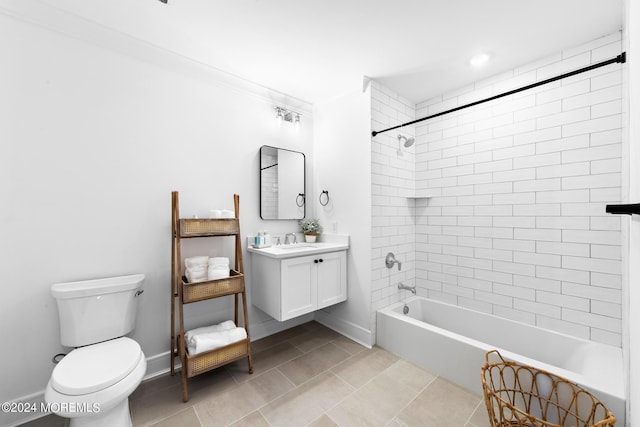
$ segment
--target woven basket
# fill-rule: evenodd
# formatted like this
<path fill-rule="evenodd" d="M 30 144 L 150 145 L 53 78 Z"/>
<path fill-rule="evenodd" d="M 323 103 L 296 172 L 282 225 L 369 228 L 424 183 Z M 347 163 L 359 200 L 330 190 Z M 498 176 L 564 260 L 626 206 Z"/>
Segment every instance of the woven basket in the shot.
<path fill-rule="evenodd" d="M 222 296 L 235 294 L 244 291 L 244 275 L 235 270 L 230 270 L 230 277 L 208 281 L 192 283 L 188 283 L 186 277 L 183 276 L 183 303 L 189 303 Z"/>
<path fill-rule="evenodd" d="M 180 237 L 184 238 L 223 235 L 234 235 L 239 233 L 239 222 L 235 217 L 230 219 L 180 219 L 179 223 Z"/>
<path fill-rule="evenodd" d="M 235 342 L 223 347 L 194 355 L 185 354 L 187 369 L 187 376 L 189 378 L 216 368 L 249 355 L 249 338 Z"/>
<path fill-rule="evenodd" d="M 492 427 L 520 426 L 525 427 L 613 427 L 616 419 L 596 397 L 576 384 L 554 374 L 532 367 L 504 360 L 496 349 L 486 353 L 486 362 L 481 371 L 484 398 L 490 421 Z M 492 355 L 497 356 L 495 361 L 489 362 Z"/>

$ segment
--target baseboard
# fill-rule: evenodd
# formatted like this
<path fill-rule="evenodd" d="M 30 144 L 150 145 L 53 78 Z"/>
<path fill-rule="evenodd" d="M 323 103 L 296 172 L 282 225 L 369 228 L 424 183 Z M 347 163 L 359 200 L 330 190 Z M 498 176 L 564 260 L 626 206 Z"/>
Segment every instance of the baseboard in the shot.
<path fill-rule="evenodd" d="M 353 323 L 336 317 L 324 311 L 320 310 L 315 312 L 314 316 L 315 320 L 333 330 L 355 341 L 368 348 L 372 348 L 375 341 L 373 338 L 371 331 Z"/>
<path fill-rule="evenodd" d="M 170 372 L 170 350 L 165 352 L 161 353 L 151 356 L 147 358 L 147 369 L 143 381 L 147 381 Z M 180 369 L 180 360 L 177 356 L 175 360 L 175 365 L 176 369 Z"/>

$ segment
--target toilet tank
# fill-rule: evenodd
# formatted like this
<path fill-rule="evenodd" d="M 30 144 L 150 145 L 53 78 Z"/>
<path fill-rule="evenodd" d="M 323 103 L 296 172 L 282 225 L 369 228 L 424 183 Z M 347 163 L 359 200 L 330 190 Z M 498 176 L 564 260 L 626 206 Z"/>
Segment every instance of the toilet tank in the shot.
<path fill-rule="evenodd" d="M 51 292 L 57 302 L 60 326 L 61 344 L 70 347 L 77 347 L 91 344 L 123 336 L 132 331 L 135 327 L 139 296 L 142 292 L 141 288 L 145 277 L 144 274 L 133 275 L 74 282 L 60 283 L 52 285 Z"/>

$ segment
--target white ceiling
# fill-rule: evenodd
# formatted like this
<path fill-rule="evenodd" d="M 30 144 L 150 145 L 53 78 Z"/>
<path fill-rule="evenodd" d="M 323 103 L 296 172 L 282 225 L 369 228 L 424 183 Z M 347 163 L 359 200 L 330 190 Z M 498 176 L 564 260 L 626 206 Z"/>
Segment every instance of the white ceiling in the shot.
<path fill-rule="evenodd" d="M 259 84 L 309 102 L 319 102 L 362 87 L 363 76 L 374 78 L 415 103 L 477 80 L 620 30 L 623 24 L 623 0 L 278 0 L 168 0 L 168 5 L 156 0 L 39 0 L 47 4 Z M 493 60 L 480 70 L 471 69 L 468 59 L 477 52 L 488 52 Z"/>

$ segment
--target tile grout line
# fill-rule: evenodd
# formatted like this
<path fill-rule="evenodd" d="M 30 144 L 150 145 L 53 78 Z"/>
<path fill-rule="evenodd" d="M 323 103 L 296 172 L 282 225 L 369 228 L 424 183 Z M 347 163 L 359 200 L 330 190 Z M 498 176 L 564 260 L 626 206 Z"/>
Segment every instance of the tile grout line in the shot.
<path fill-rule="evenodd" d="M 337 424 L 337 422 L 332 419 L 327 413 L 329 411 L 339 406 L 350 397 L 354 395 L 358 391 L 362 389 L 386 371 L 397 363 L 403 359 L 398 359 L 386 368 L 376 374 L 367 381 L 360 386 L 356 388 L 350 384 L 337 373 L 330 369 L 329 370 L 333 374 L 345 384 L 354 390 L 346 396 L 326 411 L 324 413 L 333 421 Z"/>
<path fill-rule="evenodd" d="M 262 417 L 268 425 L 268 426 L 273 427 L 271 423 L 269 421 L 261 409 L 263 408 L 258 408 L 257 410 L 261 415 Z"/>
<path fill-rule="evenodd" d="M 278 366 L 271 369 L 273 370 L 277 370 L 293 387 L 292 390 L 298 387 L 285 373 L 280 370 L 280 366 L 283 366 L 281 365 Z M 311 378 L 309 379 L 315 378 L 315 376 Z M 272 401 L 275 400 L 274 398 Z M 287 394 L 285 393 L 284 393 L 282 394 Z M 269 404 L 271 402 L 270 400 Z"/>
<path fill-rule="evenodd" d="M 292 389 L 285 392 L 277 396 L 252 410 L 236 419 L 226 424 L 228 426 L 238 422 L 246 417 L 252 413 L 259 410 L 263 418 L 268 421 L 264 414 L 260 410 L 269 404 L 288 393 L 296 388 L 296 386 L 279 368 L 280 365 L 273 367 L 253 378 L 258 378 L 272 371 L 276 371 L 284 377 L 293 387 Z M 252 378 L 242 384 L 246 384 L 253 380 Z"/>
<path fill-rule="evenodd" d="M 192 407 L 195 413 L 199 423 L 201 427 L 203 426 L 203 423 L 201 418 L 195 406 L 196 405 L 192 406 Z"/>
<path fill-rule="evenodd" d="M 317 346 L 306 352 L 286 340 L 281 343 L 268 347 L 270 348 L 286 342 L 296 349 L 303 353 L 285 361 L 254 377 L 240 383 L 231 375 L 238 384 L 244 384 L 249 382 L 253 379 L 275 370 L 283 376 L 293 387 L 292 389 L 268 401 L 259 407 L 226 425 L 230 425 L 241 420 L 256 410 L 260 411 L 263 418 L 268 421 L 261 409 L 278 399 L 310 381 L 322 374 L 331 371 L 331 367 L 308 379 L 299 385 L 296 385 L 285 373 L 280 370 L 280 367 L 321 347 L 324 345 L 333 344 L 338 347 L 335 343 L 335 339 L 332 339 L 328 342 Z M 344 351 L 350 355 L 346 360 L 354 356 L 348 352 Z M 334 376 L 338 377 L 335 373 L 331 372 Z M 343 361 L 339 363 L 345 362 Z"/>
<path fill-rule="evenodd" d="M 260 406 L 257 409 L 262 415 L 264 419 L 268 421 L 266 417 L 262 411 L 263 408 L 285 395 L 303 386 L 309 382 L 313 380 L 319 376 L 325 373 L 329 373 L 333 375 L 348 386 L 354 388 L 350 384 L 347 383 L 329 368 L 309 378 L 297 386 L 285 373 L 280 370 L 280 367 L 289 362 L 303 356 L 308 353 L 302 353 L 304 354 L 295 357 L 270 369 L 268 372 L 272 370 L 277 370 L 289 383 L 293 385 L 292 389 L 274 398 Z M 351 355 L 347 358 L 338 364 L 342 363 L 355 355 Z M 334 343 L 331 341 L 325 344 Z M 320 348 L 319 346 L 314 349 Z M 326 410 L 322 413 L 325 414 Z M 246 416 L 250 414 L 246 414 Z M 239 418 L 241 419 L 245 417 Z"/>
<path fill-rule="evenodd" d="M 361 351 L 353 354 L 345 350 L 350 356 L 348 357 L 337 364 L 317 374 L 303 382 L 297 386 L 283 373 L 278 369 L 279 372 L 290 382 L 294 385 L 294 388 L 263 405 L 258 409 L 266 420 L 267 419 L 262 412 L 262 409 L 269 404 L 286 394 L 306 384 L 324 373 L 328 373 L 334 376 L 347 386 L 352 389 L 350 393 L 334 405 L 322 412 L 322 415 L 310 422 L 312 423 L 324 415 L 328 416 L 333 422 L 333 419 L 326 413 L 340 404 L 359 389 L 350 384 L 332 369 L 345 362 L 366 350 Z M 336 347 L 341 348 L 335 344 L 335 338 L 324 345 L 333 343 Z M 366 382 L 363 386 L 380 374 L 378 373 L 370 380 Z M 319 346 L 314 348 L 317 349 L 322 346 Z M 282 364 L 275 367 L 279 368 Z"/>
<path fill-rule="evenodd" d="M 470 422 L 476 412 L 478 411 L 481 406 L 486 406 L 485 404 L 484 397 L 481 397 L 480 401 L 473 411 L 467 420 L 465 424 L 465 426 L 470 424 L 472 425 L 476 425 Z M 485 408 L 486 411 L 486 407 Z"/>
<path fill-rule="evenodd" d="M 430 381 L 416 393 L 414 397 L 397 412 L 389 422 L 394 419 L 398 417 L 398 415 L 419 397 L 421 393 L 422 393 L 439 378 L 440 378 L 440 375 L 436 375 L 432 374 L 430 375 L 434 375 L 434 378 Z M 400 359 L 398 360 L 402 360 L 404 359 Z M 427 372 L 429 371 L 424 370 Z"/>

